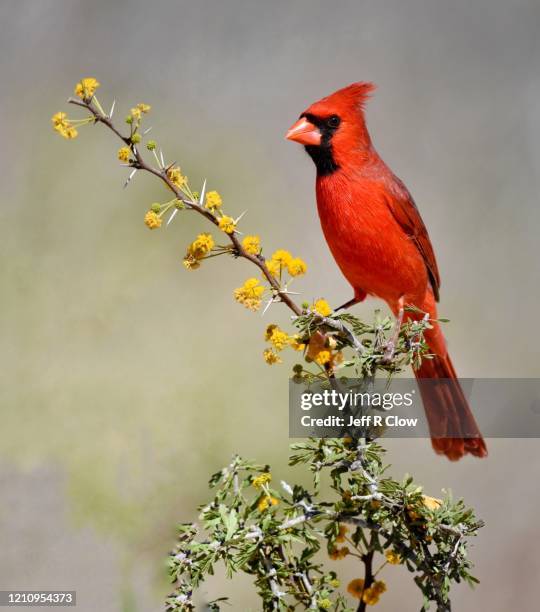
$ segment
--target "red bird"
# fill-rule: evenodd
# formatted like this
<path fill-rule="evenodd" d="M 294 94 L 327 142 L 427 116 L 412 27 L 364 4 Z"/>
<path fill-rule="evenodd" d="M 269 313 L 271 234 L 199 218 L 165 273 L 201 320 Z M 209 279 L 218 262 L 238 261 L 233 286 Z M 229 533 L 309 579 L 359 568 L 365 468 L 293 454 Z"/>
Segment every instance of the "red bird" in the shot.
<path fill-rule="evenodd" d="M 363 301 L 368 294 L 384 299 L 397 318 L 397 330 L 404 319 L 420 316 L 409 311 L 404 313 L 404 306 L 413 306 L 432 317 L 437 318 L 436 302 L 439 298 L 440 277 L 432 245 L 423 221 L 411 195 L 401 180 L 395 176 L 373 147 L 364 116 L 364 105 L 374 87 L 372 83 L 360 82 L 350 85 L 311 105 L 288 131 L 286 138 L 303 144 L 317 167 L 316 190 L 318 211 L 325 238 L 338 265 L 354 291 L 354 297 L 344 307 Z M 457 378 L 440 326 L 435 323 L 424 335 L 434 359 L 425 359 L 415 373 L 417 379 L 445 379 L 444 383 L 420 385 L 434 450 L 454 461 L 469 453 L 478 457 L 487 456 L 487 450 Z"/>

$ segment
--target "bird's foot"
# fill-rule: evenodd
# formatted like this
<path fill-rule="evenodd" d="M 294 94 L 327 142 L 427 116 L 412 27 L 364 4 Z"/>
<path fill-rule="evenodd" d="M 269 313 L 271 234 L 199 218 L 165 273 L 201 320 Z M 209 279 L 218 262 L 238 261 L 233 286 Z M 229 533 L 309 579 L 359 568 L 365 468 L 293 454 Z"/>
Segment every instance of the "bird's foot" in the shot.
<path fill-rule="evenodd" d="M 337 312 L 341 310 L 346 309 L 352 306 L 365 300 L 367 293 L 362 290 L 355 290 L 354 297 L 334 310 Z"/>
<path fill-rule="evenodd" d="M 359 302 L 355 297 L 335 309 L 335 312 L 346 309 L 358 303 Z"/>

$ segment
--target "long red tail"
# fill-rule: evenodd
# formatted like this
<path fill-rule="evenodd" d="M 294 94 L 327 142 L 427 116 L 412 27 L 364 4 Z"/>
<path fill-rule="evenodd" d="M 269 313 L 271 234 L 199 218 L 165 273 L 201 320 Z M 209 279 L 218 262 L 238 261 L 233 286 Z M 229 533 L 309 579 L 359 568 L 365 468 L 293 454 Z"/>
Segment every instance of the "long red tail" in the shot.
<path fill-rule="evenodd" d="M 478 457 L 487 457 L 487 449 L 457 377 L 448 353 L 443 356 L 435 355 L 433 359 L 424 359 L 419 369 L 415 371 L 423 401 L 430 431 L 433 448 L 437 453 L 446 455 L 452 461 L 458 460 L 468 453 Z"/>

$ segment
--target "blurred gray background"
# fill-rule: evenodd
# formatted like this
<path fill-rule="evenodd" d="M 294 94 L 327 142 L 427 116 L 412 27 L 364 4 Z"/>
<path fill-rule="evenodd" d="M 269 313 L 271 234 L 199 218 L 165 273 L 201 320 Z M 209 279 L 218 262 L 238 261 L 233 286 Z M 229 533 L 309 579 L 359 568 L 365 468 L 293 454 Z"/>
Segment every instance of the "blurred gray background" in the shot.
<path fill-rule="evenodd" d="M 287 323 L 287 312 L 277 307 L 263 319 L 233 303 L 230 292 L 251 273 L 247 264 L 216 258 L 191 274 L 180 264 L 186 245 L 205 225 L 187 213 L 167 231 L 148 232 L 141 220 L 149 204 L 168 195 L 152 179 L 138 175 L 128 190 L 121 190 L 127 172 L 116 161 L 117 142 L 103 129 L 84 127 L 78 139 L 69 143 L 53 134 L 50 122 L 82 76 L 96 76 L 102 84 L 98 97 L 109 105 L 116 98 L 119 119 L 138 101 L 153 105 L 149 121 L 169 160 L 176 158 L 196 188 L 206 177 L 223 195 L 227 211 L 237 214 L 248 208 L 243 228 L 261 233 L 267 250 L 289 248 L 306 259 L 311 272 L 296 285 L 306 300 L 324 295 L 334 305 L 351 297 L 323 242 L 314 205 L 314 168 L 300 147 L 284 141 L 283 133 L 309 103 L 354 80 L 373 80 L 379 88 L 368 107 L 368 120 L 377 149 L 414 194 L 433 239 L 443 277 L 441 314 L 452 319 L 445 329 L 455 364 L 464 377 L 539 376 L 538 310 L 540 287 L 538 255 L 540 132 L 540 4 L 538 0 L 238 1 L 5 0 L 0 4 L 1 160 L 1 244 L 0 480 L 3 502 L 0 512 L 0 589 L 78 589 L 79 611 L 156 612 L 168 590 L 163 561 L 172 543 L 174 523 L 195 517 L 194 507 L 207 499 L 206 478 L 236 452 L 272 463 L 279 477 L 294 478 L 287 468 L 287 365 L 270 369 L 261 360 L 263 327 L 269 322 Z M 436 497 L 443 486 L 464 497 L 488 523 L 471 551 L 481 583 L 474 592 L 462 586 L 453 593 L 456 611 L 537 609 L 538 525 L 540 446 L 538 440 L 491 440 L 489 458 L 452 464 L 434 455 L 426 441 L 389 442 L 394 475 L 410 472 Z M 381 610 L 417 611 L 422 601 L 405 568 L 391 568 L 384 574 L 390 588 L 378 605 Z M 244 580 L 235 588 L 219 576 L 202 590 L 209 594 L 234 593 L 234 610 L 257 610 L 252 587 Z M 370 300 L 354 311 L 369 318 L 377 303 Z M 342 560 L 344 577 L 355 577 L 355 566 Z"/>

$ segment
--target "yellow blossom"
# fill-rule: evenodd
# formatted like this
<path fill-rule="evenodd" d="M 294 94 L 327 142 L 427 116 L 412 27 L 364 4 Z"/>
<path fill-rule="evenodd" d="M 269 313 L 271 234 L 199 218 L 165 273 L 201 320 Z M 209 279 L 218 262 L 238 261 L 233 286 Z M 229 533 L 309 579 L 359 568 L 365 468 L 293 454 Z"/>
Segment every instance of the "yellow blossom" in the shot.
<path fill-rule="evenodd" d="M 141 114 L 146 114 L 151 110 L 151 106 L 147 104 L 141 103 L 140 103 L 136 105 L 136 107 L 131 109 L 131 113 L 134 118 L 140 119 Z"/>
<path fill-rule="evenodd" d="M 292 259 L 292 255 L 287 251 L 283 249 L 280 249 L 274 252 L 271 259 L 276 262 L 280 264 L 281 267 L 287 267 L 289 263 Z"/>
<path fill-rule="evenodd" d="M 327 598 L 323 598 L 325 599 L 320 599 L 317 603 L 317 604 L 319 608 L 325 610 L 329 610 L 332 606 L 332 601 Z"/>
<path fill-rule="evenodd" d="M 222 199 L 220 195 L 217 191 L 211 191 L 206 194 L 205 201 L 205 207 L 210 210 L 216 210 L 222 206 Z"/>
<path fill-rule="evenodd" d="M 278 352 L 284 349 L 290 342 L 290 338 L 288 334 L 280 329 L 276 324 L 272 324 L 267 327 L 265 334 L 265 339 L 271 343 Z"/>
<path fill-rule="evenodd" d="M 200 265 L 200 260 L 196 258 L 192 255 L 188 253 L 184 259 L 183 262 L 184 267 L 188 270 L 194 270 L 199 268 L 201 264 Z"/>
<path fill-rule="evenodd" d="M 294 277 L 299 276 L 305 274 L 307 270 L 307 266 L 304 261 L 300 258 L 292 258 L 288 263 L 287 268 L 290 275 Z"/>
<path fill-rule="evenodd" d="M 279 501 L 275 498 L 271 496 L 265 496 L 258 502 L 257 507 L 260 513 L 266 510 L 270 507 L 278 505 Z"/>
<path fill-rule="evenodd" d="M 273 349 L 269 348 L 270 349 L 265 349 L 263 352 L 263 357 L 265 361 L 268 365 L 272 365 L 277 364 L 282 362 L 281 358 L 275 353 Z"/>
<path fill-rule="evenodd" d="M 78 134 L 77 129 L 73 126 L 66 113 L 58 112 L 51 119 L 53 126 L 54 130 L 58 132 L 61 136 L 67 139 L 71 139 L 75 138 Z"/>
<path fill-rule="evenodd" d="M 52 123 L 55 128 L 59 125 L 65 125 L 69 123 L 68 117 L 66 113 L 62 112 L 57 112 L 51 119 Z"/>
<path fill-rule="evenodd" d="M 271 259 L 266 261 L 266 265 L 270 274 L 274 276 L 275 277 L 279 276 L 281 269 L 281 264 L 277 261 L 275 261 Z"/>
<path fill-rule="evenodd" d="M 219 219 L 218 225 L 221 230 L 228 234 L 232 234 L 235 230 L 236 224 L 233 218 L 225 215 Z"/>
<path fill-rule="evenodd" d="M 201 259 L 211 251 L 215 244 L 212 236 L 208 233 L 200 233 L 197 237 L 188 248 L 188 254 L 192 256 L 196 259 Z"/>
<path fill-rule="evenodd" d="M 254 478 L 253 479 L 251 484 L 256 488 L 263 488 L 261 487 L 271 481 L 272 477 L 270 473 L 266 472 L 265 472 Z"/>
<path fill-rule="evenodd" d="M 316 300 L 312 305 L 312 309 L 324 317 L 328 316 L 332 313 L 332 309 L 326 300 L 322 298 Z"/>
<path fill-rule="evenodd" d="M 335 539 L 336 543 L 341 543 L 345 542 L 346 536 L 348 529 L 346 525 L 339 524 L 339 532 Z"/>
<path fill-rule="evenodd" d="M 94 94 L 96 89 L 101 85 L 95 78 L 91 77 L 86 77 L 76 84 L 74 92 L 77 96 L 83 99 L 87 99 L 91 98 Z"/>
<path fill-rule="evenodd" d="M 127 163 L 128 162 L 130 157 L 131 151 L 129 147 L 123 147 L 118 150 L 117 156 L 119 160 L 125 163 Z"/>
<path fill-rule="evenodd" d="M 247 308 L 254 311 L 258 310 L 261 304 L 262 297 L 266 288 L 261 285 L 258 279 L 254 278 L 251 278 L 246 280 L 243 286 L 234 290 L 234 297 L 237 302 L 243 305 Z"/>
<path fill-rule="evenodd" d="M 386 559 L 389 564 L 396 565 L 401 563 L 401 558 L 399 554 L 396 551 L 392 550 L 386 550 L 385 555 Z"/>
<path fill-rule="evenodd" d="M 297 334 L 290 338 L 290 344 L 294 351 L 302 351 L 304 350 L 306 345 L 301 341 L 301 337 Z"/>
<path fill-rule="evenodd" d="M 340 560 L 346 557 L 350 552 L 349 548 L 346 546 L 339 548 L 333 548 L 329 553 L 329 557 L 333 560 Z"/>
<path fill-rule="evenodd" d="M 352 580 L 348 585 L 347 588 L 348 593 L 357 599 L 361 599 L 364 589 L 364 580 L 360 578 Z"/>
<path fill-rule="evenodd" d="M 173 185 L 179 188 L 181 188 L 185 186 L 187 182 L 187 178 L 183 175 L 182 175 L 180 167 L 176 166 L 171 166 L 167 171 L 167 176 Z"/>
<path fill-rule="evenodd" d="M 334 588 L 339 588 L 341 583 L 340 584 L 340 580 L 336 579 L 332 579 L 334 580 L 330 580 L 329 584 Z"/>
<path fill-rule="evenodd" d="M 374 582 L 371 587 L 376 593 L 381 594 L 387 591 L 386 583 L 383 580 L 379 580 Z"/>
<path fill-rule="evenodd" d="M 247 236 L 243 239 L 242 244 L 243 247 L 246 252 L 251 255 L 257 255 L 260 253 L 261 249 L 260 243 L 260 239 L 258 235 L 254 235 L 252 236 Z"/>
<path fill-rule="evenodd" d="M 380 594 L 372 587 L 365 589 L 362 596 L 362 600 L 368 605 L 374 605 L 378 603 L 380 596 Z"/>
<path fill-rule="evenodd" d="M 315 362 L 319 364 L 320 365 L 324 365 L 329 363 L 332 359 L 332 355 L 331 351 L 327 350 L 321 350 L 317 355 L 315 358 Z"/>
<path fill-rule="evenodd" d="M 145 214 L 144 221 L 149 229 L 155 229 L 160 227 L 162 223 L 162 219 L 154 211 L 150 210 Z"/>

